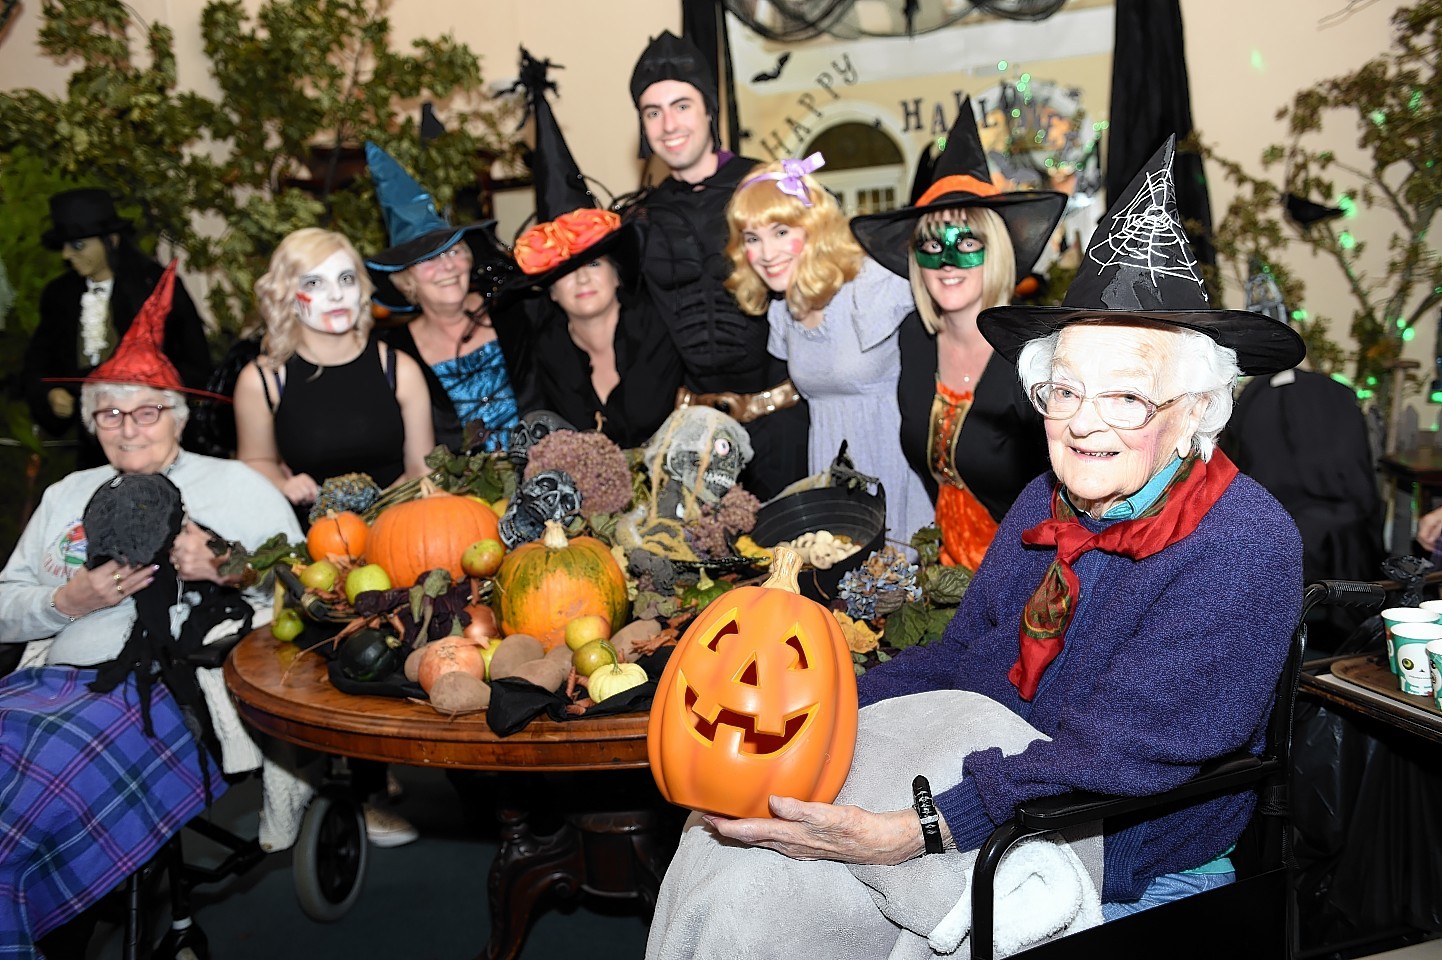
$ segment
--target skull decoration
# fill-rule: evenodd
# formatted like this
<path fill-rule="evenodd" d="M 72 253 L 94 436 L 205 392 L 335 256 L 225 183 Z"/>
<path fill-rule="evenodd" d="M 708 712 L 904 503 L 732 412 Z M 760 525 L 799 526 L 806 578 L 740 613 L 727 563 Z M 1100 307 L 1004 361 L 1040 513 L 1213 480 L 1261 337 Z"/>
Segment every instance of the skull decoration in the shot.
<path fill-rule="evenodd" d="M 830 610 L 796 593 L 797 554 L 781 547 L 773 563 L 773 574 L 763 587 L 738 587 L 713 600 L 684 634 L 666 665 L 653 702 L 647 737 L 650 766 L 662 795 L 680 806 L 737 817 L 768 817 L 768 797 L 773 794 L 824 802 L 834 801 L 850 769 L 858 724 L 857 695 L 850 651 Z"/>
<path fill-rule="evenodd" d="M 521 483 L 513 500 L 498 525 L 500 536 L 508 549 L 541 538 L 547 519 L 563 524 L 580 512 L 582 497 L 571 476 L 561 470 L 547 470 L 539 473 Z"/>
<path fill-rule="evenodd" d="M 663 469 L 669 479 L 660 512 L 668 516 L 675 515 L 673 505 L 682 502 L 682 492 L 689 492 L 706 504 L 716 504 L 736 483 L 737 476 L 754 455 L 750 440 L 745 428 L 732 418 L 710 407 L 690 406 L 673 412 L 653 436 L 644 453 L 649 470 Z"/>
<path fill-rule="evenodd" d="M 516 425 L 511 428 L 506 445 L 506 453 L 511 462 L 519 468 L 523 468 L 528 461 L 529 449 L 536 443 L 553 432 L 560 430 L 575 430 L 573 426 L 557 414 L 548 410 L 537 410 L 525 414 Z"/>

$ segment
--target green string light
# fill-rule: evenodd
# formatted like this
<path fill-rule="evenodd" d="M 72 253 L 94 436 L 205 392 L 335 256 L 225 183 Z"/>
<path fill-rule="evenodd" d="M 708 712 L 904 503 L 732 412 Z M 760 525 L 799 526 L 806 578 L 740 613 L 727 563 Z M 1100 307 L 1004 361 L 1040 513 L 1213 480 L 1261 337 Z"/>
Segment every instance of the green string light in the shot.
<path fill-rule="evenodd" d="M 1345 250 L 1351 250 L 1355 248 L 1357 242 L 1354 236 L 1350 232 L 1344 231 L 1338 235 L 1338 244 Z"/>
<path fill-rule="evenodd" d="M 997 66 L 997 70 L 1000 72 L 1005 72 L 1009 66 L 1008 61 L 1003 59 L 998 61 Z"/>
<path fill-rule="evenodd" d="M 1381 126 L 1385 124 L 1387 117 L 1385 111 L 1377 110 L 1370 113 L 1370 118 L 1375 125 Z"/>
<path fill-rule="evenodd" d="M 1343 373 L 1335 372 L 1330 375 L 1332 379 L 1339 383 L 1349 387 L 1352 387 L 1352 381 Z"/>
<path fill-rule="evenodd" d="M 1409 328 L 1404 329 L 1401 335 L 1401 339 L 1405 342 L 1410 342 L 1414 340 L 1416 333 L 1415 328 L 1407 327 Z"/>
<path fill-rule="evenodd" d="M 1364 400 L 1372 398 L 1374 395 L 1373 391 L 1366 389 L 1358 389 L 1356 393 L 1359 400 Z"/>
<path fill-rule="evenodd" d="M 1345 194 L 1337 200 L 1337 205 L 1343 212 L 1344 218 L 1354 218 L 1357 214 L 1357 205 L 1355 199 L 1350 195 Z"/>
<path fill-rule="evenodd" d="M 1259 72 L 1263 72 L 1265 69 L 1264 61 L 1260 49 L 1253 48 L 1250 55 L 1250 60 L 1252 68 Z"/>
<path fill-rule="evenodd" d="M 1306 310 L 1302 309 L 1296 309 L 1291 312 L 1291 318 L 1295 321 L 1304 321 L 1308 319 L 1308 314 Z"/>
<path fill-rule="evenodd" d="M 1413 111 L 1418 110 L 1422 102 L 1423 94 L 1421 90 L 1415 90 L 1409 99 L 1408 104 L 1408 108 Z"/>
<path fill-rule="evenodd" d="M 1365 381 L 1368 387 L 1374 386 L 1377 384 L 1377 380 L 1376 376 L 1368 376 Z"/>

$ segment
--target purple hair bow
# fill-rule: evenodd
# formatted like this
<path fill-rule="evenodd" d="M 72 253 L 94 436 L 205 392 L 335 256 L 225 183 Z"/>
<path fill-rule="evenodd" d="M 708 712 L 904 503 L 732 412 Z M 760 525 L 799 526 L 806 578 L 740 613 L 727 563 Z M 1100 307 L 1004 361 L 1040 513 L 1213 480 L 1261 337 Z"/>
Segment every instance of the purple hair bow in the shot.
<path fill-rule="evenodd" d="M 812 206 L 812 201 L 804 179 L 805 175 L 812 173 L 825 165 L 825 160 L 819 151 L 803 159 L 782 159 L 782 170 L 762 173 L 749 178 L 741 184 L 742 188 L 764 180 L 775 180 L 781 192 L 797 199 L 808 208 Z"/>

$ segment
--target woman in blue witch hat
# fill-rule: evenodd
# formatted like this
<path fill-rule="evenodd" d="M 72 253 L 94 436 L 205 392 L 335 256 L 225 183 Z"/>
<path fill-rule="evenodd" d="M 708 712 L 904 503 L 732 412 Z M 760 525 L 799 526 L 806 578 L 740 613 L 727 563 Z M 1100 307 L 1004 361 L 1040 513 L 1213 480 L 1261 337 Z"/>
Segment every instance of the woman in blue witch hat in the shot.
<path fill-rule="evenodd" d="M 636 223 L 622 224 L 619 216 L 598 206 L 570 152 L 545 95 L 547 61 L 538 61 L 522 50 L 521 83 L 527 90 L 536 125 L 536 145 L 532 155 L 538 221 L 518 238 L 514 251 L 519 271 L 497 297 L 496 326 L 512 365 L 521 410 L 551 409 L 582 430 L 598 428 L 621 447 L 632 448 L 643 446 L 672 410 L 683 372 L 680 354 L 648 294 L 638 286 L 639 234 Z"/>
<path fill-rule="evenodd" d="M 514 267 L 491 233 L 494 220 L 453 227 L 437 213 L 432 197 L 384 149 L 367 142 L 367 159 L 392 246 L 365 260 L 375 286 L 374 301 L 394 314 L 411 314 L 407 322 L 384 333 L 385 340 L 421 361 L 431 390 L 436 441 L 456 450 L 477 446 L 489 450 L 501 449 L 510 427 L 517 422 L 517 405 L 507 363 L 488 316 L 489 299 Z"/>

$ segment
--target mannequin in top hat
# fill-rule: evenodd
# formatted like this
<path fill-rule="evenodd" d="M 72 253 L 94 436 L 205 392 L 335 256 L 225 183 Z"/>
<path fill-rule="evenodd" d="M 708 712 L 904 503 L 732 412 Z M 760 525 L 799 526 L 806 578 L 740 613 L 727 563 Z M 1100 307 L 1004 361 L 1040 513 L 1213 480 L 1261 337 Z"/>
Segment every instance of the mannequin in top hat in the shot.
<path fill-rule="evenodd" d="M 375 286 L 374 301 L 405 322 L 382 331 L 381 338 L 420 361 L 431 395 L 435 441 L 457 451 L 475 442 L 487 450 L 501 449 L 510 427 L 518 421 L 516 399 L 507 363 L 489 318 L 489 301 L 514 266 L 493 236 L 494 220 L 453 226 L 437 212 L 432 198 L 400 164 L 377 145 L 367 142 L 367 160 L 392 246 L 365 260 Z"/>
<path fill-rule="evenodd" d="M 1035 478 L 1017 498 L 941 640 L 905 651 L 859 678 L 860 730 L 879 731 L 858 744 L 847 784 L 835 805 L 771 796 L 771 818 L 692 817 L 660 891 L 646 957 L 907 956 L 932 952 L 903 938 L 929 938 L 957 903 L 959 886 L 935 882 L 962 851 L 973 850 L 1025 800 L 1085 790 L 1117 795 L 1151 795 L 1185 782 L 1212 758 L 1263 746 L 1268 711 L 1302 605 L 1301 540 L 1281 505 L 1215 448 L 1239 374 L 1267 374 L 1299 363 L 1306 349 L 1294 331 L 1258 313 L 1211 309 L 1176 211 L 1168 142 L 1101 221 L 1061 307 L 993 307 L 978 318 L 981 333 L 1017 370 L 1043 421 L 1053 471 Z M 1227 854 L 1251 816 L 1257 797 L 1249 790 L 1170 810 L 1160 817 L 1104 825 L 1099 910 L 1108 920 L 1233 881 Z M 743 917 L 720 907 L 735 890 L 767 890 L 776 911 L 750 900 Z M 1009 749 L 989 737 L 1025 719 L 1023 745 Z M 951 734 L 967 726 L 978 730 L 960 744 Z M 789 934 L 782 949 L 774 931 L 783 921 Z"/>
<path fill-rule="evenodd" d="M 897 394 L 901 415 L 901 442 L 907 458 L 928 489 L 942 537 L 942 561 L 976 570 L 1000 520 L 1025 485 L 1048 466 L 1037 414 L 1018 384 L 1015 369 L 994 351 L 978 330 L 977 317 L 983 309 L 1008 304 L 1017 279 L 1026 276 L 1047 242 L 1067 202 L 1063 194 L 1039 191 L 1000 193 L 992 181 L 968 97 L 930 175 L 930 184 L 914 206 L 853 219 L 852 231 L 870 255 L 889 270 L 910 281 L 917 308 L 899 328 L 901 371 Z"/>
<path fill-rule="evenodd" d="M 40 302 L 40 321 L 28 345 L 23 368 L 27 401 L 34 421 L 51 435 L 62 436 L 76 424 L 77 387 L 44 383 L 47 378 L 79 378 L 108 358 L 164 271 L 135 245 L 132 224 L 117 214 L 111 195 L 99 188 L 84 188 L 59 193 L 50 198 L 52 226 L 41 238 L 45 246 L 58 251 L 71 269 L 45 286 Z M 203 388 L 212 367 L 203 323 L 182 283 L 176 279 L 170 317 L 165 327 L 164 350 L 188 388 Z M 77 466 L 94 466 L 105 461 L 103 453 L 90 435 L 82 431 Z"/>
<path fill-rule="evenodd" d="M 622 224 L 617 214 L 599 208 L 570 152 L 545 94 L 547 62 L 537 61 L 523 50 L 521 76 L 536 123 L 536 145 L 531 158 L 539 223 L 518 237 L 514 251 L 519 271 L 497 298 L 495 326 L 511 363 L 522 413 L 547 408 L 583 431 L 598 427 L 622 448 L 642 447 L 670 413 L 682 378 L 681 359 L 647 292 L 638 288 L 639 232 L 634 223 Z"/>
<path fill-rule="evenodd" d="M 723 286 L 731 267 L 724 250 L 727 238 L 725 207 L 736 187 L 757 162 L 719 149 L 717 91 L 700 52 L 688 42 L 665 31 L 645 49 L 633 72 L 629 88 L 640 117 L 642 158 L 657 154 L 667 165 L 670 175 L 641 194 L 623 211 L 623 218 L 644 225 L 643 274 L 685 364 L 684 392 L 679 402 L 709 404 L 745 425 L 756 455 L 740 479 L 746 487 L 764 501 L 807 473 L 806 443 L 808 419 L 804 400 L 786 378 L 786 364 L 766 353 L 768 330 L 764 317 L 746 315 Z"/>

